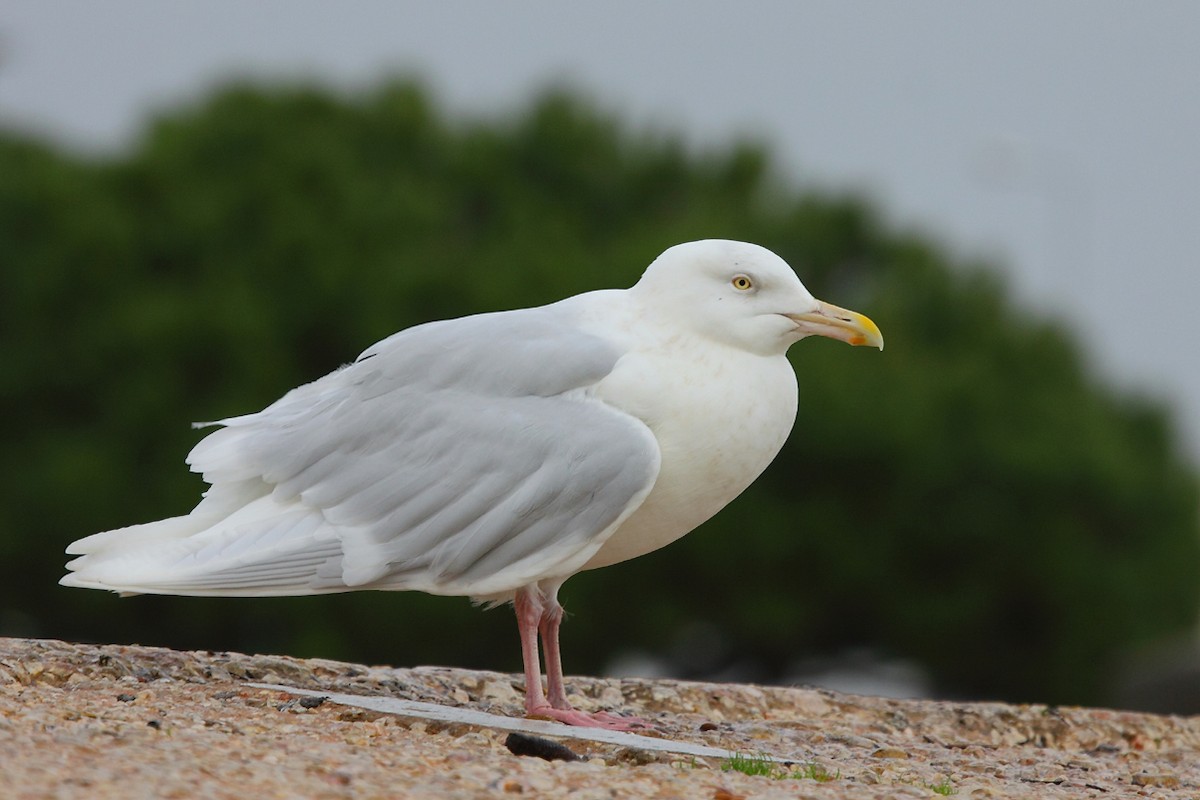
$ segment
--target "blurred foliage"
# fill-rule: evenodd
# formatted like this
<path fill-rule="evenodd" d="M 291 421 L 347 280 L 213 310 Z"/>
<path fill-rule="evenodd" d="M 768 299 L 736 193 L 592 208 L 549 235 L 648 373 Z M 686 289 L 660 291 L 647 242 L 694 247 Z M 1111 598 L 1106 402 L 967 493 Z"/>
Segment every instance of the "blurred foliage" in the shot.
<path fill-rule="evenodd" d="M 663 653 L 676 631 L 705 625 L 723 632 L 704 663 L 751 662 L 762 679 L 784 677 L 797 657 L 863 645 L 924 663 L 943 692 L 1051 702 L 1098 702 L 1111 661 L 1122 651 L 1194 624 L 1200 602 L 1197 484 L 1162 407 L 1106 389 L 1090 374 L 1068 331 L 1015 309 L 998 279 L 977 265 L 954 264 L 928 240 L 884 228 L 861 200 L 781 185 L 766 150 L 747 143 L 698 154 L 672 135 L 636 133 L 570 93 L 551 92 L 508 120 L 448 121 L 419 86 L 398 82 L 352 98 L 314 90 L 233 87 L 157 121 L 128 156 L 88 160 L 11 133 L 0 135 L 0 413 L 8 422 L 0 467 L 0 633 L 417 663 L 515 669 L 520 664 L 515 627 L 507 613 L 483 613 L 463 601 L 405 593 L 255 600 L 146 597 L 130 600 L 57 586 L 65 544 L 88 533 L 186 512 L 203 486 L 180 462 L 199 436 L 187 423 L 251 411 L 346 361 L 392 331 L 433 318 L 548 302 L 583 290 L 631 284 L 661 249 L 689 238 L 726 237 L 760 242 L 789 260 L 817 296 L 870 313 L 888 336 L 884 354 L 813 340 L 792 349 L 802 386 L 798 427 L 778 461 L 742 499 L 686 540 L 639 560 L 573 578 L 562 597 L 580 615 L 563 629 L 569 672 L 596 671 L 621 648 Z"/>

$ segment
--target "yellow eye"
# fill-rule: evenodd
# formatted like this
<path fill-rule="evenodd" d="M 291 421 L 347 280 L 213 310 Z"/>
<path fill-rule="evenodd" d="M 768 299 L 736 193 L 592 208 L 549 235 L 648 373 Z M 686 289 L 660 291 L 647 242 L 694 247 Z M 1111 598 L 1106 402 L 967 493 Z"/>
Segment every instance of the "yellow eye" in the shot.
<path fill-rule="evenodd" d="M 749 277 L 745 275 L 735 275 L 731 281 L 731 285 L 736 289 L 740 291 L 746 291 L 753 288 L 753 283 Z"/>

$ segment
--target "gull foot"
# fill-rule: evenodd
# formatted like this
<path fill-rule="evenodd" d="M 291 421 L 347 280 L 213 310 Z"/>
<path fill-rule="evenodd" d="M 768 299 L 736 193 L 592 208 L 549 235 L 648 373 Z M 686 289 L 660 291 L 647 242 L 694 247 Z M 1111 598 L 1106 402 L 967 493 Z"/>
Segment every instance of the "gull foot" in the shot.
<path fill-rule="evenodd" d="M 546 704 L 527 711 L 526 717 L 534 719 L 546 719 L 580 727 L 590 727 L 627 732 L 648 729 L 652 727 L 647 721 L 634 717 L 626 717 L 605 712 L 588 713 L 571 708 L 559 709 Z"/>

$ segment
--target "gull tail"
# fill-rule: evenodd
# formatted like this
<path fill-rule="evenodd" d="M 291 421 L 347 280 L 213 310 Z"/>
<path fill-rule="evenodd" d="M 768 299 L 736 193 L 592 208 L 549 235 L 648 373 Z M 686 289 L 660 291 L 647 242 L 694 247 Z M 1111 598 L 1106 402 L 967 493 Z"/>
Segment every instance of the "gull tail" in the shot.
<path fill-rule="evenodd" d="M 123 595 L 158 594 L 205 596 L 268 596 L 310 594 L 343 591 L 341 539 L 320 511 L 292 502 L 281 502 L 266 493 L 226 513 L 208 497 L 191 514 L 91 535 L 68 546 L 67 553 L 80 556 L 66 565 L 70 572 L 59 581 L 64 586 L 111 590 Z"/>

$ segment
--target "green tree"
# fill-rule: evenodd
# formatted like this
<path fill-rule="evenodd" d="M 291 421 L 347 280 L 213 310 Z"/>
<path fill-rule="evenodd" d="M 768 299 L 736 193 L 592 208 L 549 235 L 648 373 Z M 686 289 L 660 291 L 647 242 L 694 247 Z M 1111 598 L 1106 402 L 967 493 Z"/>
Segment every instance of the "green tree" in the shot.
<path fill-rule="evenodd" d="M 629 285 L 658 252 L 677 241 L 716 236 L 757 241 L 786 257 L 816 295 L 870 312 L 888 336 L 883 356 L 812 341 L 792 349 L 802 386 L 796 433 L 772 468 L 743 498 L 686 540 L 640 560 L 574 578 L 563 597 L 579 614 L 564 628 L 569 671 L 596 671 L 618 646 L 660 651 L 670 631 L 699 622 L 723 631 L 723 650 L 745 655 L 771 678 L 798 656 L 864 644 L 921 661 L 946 691 L 1051 702 L 1100 702 L 1108 664 L 1124 650 L 1193 625 L 1200 602 L 1197 482 L 1160 404 L 1110 390 L 1089 372 L 1066 329 L 1016 308 L 993 274 L 980 265 L 954 263 L 931 242 L 885 228 L 861 200 L 779 182 L 766 149 L 745 143 L 697 155 L 677 136 L 637 132 L 568 93 L 551 93 L 505 120 L 447 120 L 418 86 L 396 82 L 351 98 L 317 90 L 233 87 L 158 120 L 126 156 L 87 160 L 14 134 L 0 135 L 0 413 L 9 422 L 0 467 L 0 632 L 341 657 L 405 664 L 436 662 L 509 669 L 519 665 L 513 622 L 458 601 L 409 593 L 261 600 L 148 597 L 128 600 L 58 587 L 63 545 L 87 533 L 186 512 L 203 487 L 181 459 L 199 436 L 187 423 L 250 411 L 335 367 L 393 330 L 433 318 L 547 302 L 585 289 Z"/>

